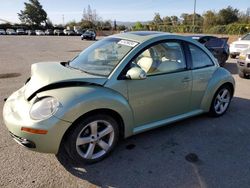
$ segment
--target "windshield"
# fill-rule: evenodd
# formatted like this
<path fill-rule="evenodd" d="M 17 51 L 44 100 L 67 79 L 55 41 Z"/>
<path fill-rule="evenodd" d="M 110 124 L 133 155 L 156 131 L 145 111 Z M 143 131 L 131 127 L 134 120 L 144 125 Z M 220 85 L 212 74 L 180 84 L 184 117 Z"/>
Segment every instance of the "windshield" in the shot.
<path fill-rule="evenodd" d="M 246 35 L 241 39 L 244 40 L 250 40 L 250 34 L 248 34 Z"/>
<path fill-rule="evenodd" d="M 75 69 L 91 74 L 103 76 L 108 76 L 112 71 L 130 50 L 138 44 L 138 43 L 131 41 L 115 38 L 106 38 L 95 43 L 86 49 L 82 52 L 74 59 L 70 62 L 69 61 L 69 66 Z"/>

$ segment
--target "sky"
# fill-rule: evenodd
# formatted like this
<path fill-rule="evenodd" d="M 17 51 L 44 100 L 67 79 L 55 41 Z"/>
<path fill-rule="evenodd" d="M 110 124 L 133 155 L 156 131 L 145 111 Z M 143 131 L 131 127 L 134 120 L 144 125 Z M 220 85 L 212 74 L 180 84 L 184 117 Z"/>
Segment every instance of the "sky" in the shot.
<path fill-rule="evenodd" d="M 81 20 L 84 8 L 87 8 L 89 4 L 93 10 L 94 8 L 98 15 L 104 20 L 113 20 L 129 22 L 142 21 L 149 21 L 153 19 L 155 13 L 159 13 L 162 17 L 166 16 L 170 16 L 174 15 L 179 16 L 183 13 L 193 13 L 194 7 L 194 0 L 122 0 L 124 1 L 118 0 L 47 0 L 39 0 L 51 21 L 55 24 L 63 24 L 63 16 L 64 18 L 64 23 L 75 20 L 76 22 Z M 241 11 L 246 11 L 247 8 L 250 7 L 250 0 L 196 0 L 196 13 L 201 14 L 208 10 L 212 10 L 217 11 L 228 6 L 239 9 Z M 20 11 L 24 9 L 24 2 L 27 2 L 29 0 L 0 0 L 0 19 L 8 20 L 8 21 L 16 23 L 20 23 L 17 15 Z"/>

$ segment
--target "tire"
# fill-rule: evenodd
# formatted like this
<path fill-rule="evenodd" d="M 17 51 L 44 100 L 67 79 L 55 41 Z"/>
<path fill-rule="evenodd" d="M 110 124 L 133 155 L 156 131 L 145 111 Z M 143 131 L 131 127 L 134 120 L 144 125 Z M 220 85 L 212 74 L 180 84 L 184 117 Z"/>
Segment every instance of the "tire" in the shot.
<path fill-rule="evenodd" d="M 233 59 L 235 59 L 237 55 L 230 54 L 230 57 Z"/>
<path fill-rule="evenodd" d="M 116 120 L 109 116 L 102 114 L 98 114 L 100 115 L 95 115 L 82 119 L 75 124 L 73 129 L 71 129 L 65 140 L 64 138 L 61 145 L 62 151 L 58 152 L 64 156 L 70 157 L 74 162 L 85 164 L 95 163 L 102 160 L 108 156 L 113 150 L 117 144 L 119 137 L 119 133 L 118 124 Z"/>
<path fill-rule="evenodd" d="M 239 77 L 244 78 L 246 78 L 247 77 L 245 73 L 239 70 L 239 74 L 238 72 L 239 76 Z"/>
<path fill-rule="evenodd" d="M 209 114 L 214 117 L 218 117 L 223 115 L 227 110 L 230 104 L 232 97 L 232 92 L 231 88 L 227 85 L 223 85 L 218 89 L 213 98 L 210 108 Z"/>

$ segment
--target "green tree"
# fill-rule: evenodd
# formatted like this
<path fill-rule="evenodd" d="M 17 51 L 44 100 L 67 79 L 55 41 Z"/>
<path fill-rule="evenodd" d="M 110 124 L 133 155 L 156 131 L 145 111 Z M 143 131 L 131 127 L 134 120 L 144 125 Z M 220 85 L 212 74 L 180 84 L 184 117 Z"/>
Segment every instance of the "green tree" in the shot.
<path fill-rule="evenodd" d="M 238 17 L 239 11 L 238 9 L 234 9 L 230 6 L 226 7 L 228 8 L 222 9 L 220 10 L 218 14 L 218 24 L 223 25 L 225 25 L 236 22 L 238 21 Z"/>
<path fill-rule="evenodd" d="M 209 28 L 217 24 L 217 13 L 213 11 L 210 10 L 206 12 L 203 14 L 204 21 L 203 24 L 204 28 Z"/>
<path fill-rule="evenodd" d="M 165 17 L 164 16 L 162 20 L 164 25 L 172 25 L 172 21 L 170 17 L 166 16 Z"/>
<path fill-rule="evenodd" d="M 175 25 L 179 25 L 179 18 L 176 16 L 171 16 L 172 25 L 177 26 Z"/>
<path fill-rule="evenodd" d="M 134 28 L 134 30 L 143 30 L 144 28 L 143 24 L 140 22 L 136 22 Z"/>
<path fill-rule="evenodd" d="M 43 23 L 46 24 L 47 18 L 47 14 L 38 0 L 29 0 L 29 3 L 24 2 L 25 7 L 23 11 L 22 9 L 19 14 L 18 12 L 19 19 L 22 21 L 20 22 L 30 25 L 35 25 L 39 26 Z"/>
<path fill-rule="evenodd" d="M 159 25 L 163 24 L 163 21 L 159 13 L 155 13 L 155 15 L 153 21 L 154 24 Z"/>

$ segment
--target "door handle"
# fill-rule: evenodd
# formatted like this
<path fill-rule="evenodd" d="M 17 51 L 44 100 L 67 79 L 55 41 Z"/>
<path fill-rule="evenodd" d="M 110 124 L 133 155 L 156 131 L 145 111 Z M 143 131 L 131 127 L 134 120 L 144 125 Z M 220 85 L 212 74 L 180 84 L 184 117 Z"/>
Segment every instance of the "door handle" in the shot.
<path fill-rule="evenodd" d="M 191 78 L 190 77 L 186 77 L 184 78 L 183 78 L 182 82 L 190 82 L 191 80 Z"/>

